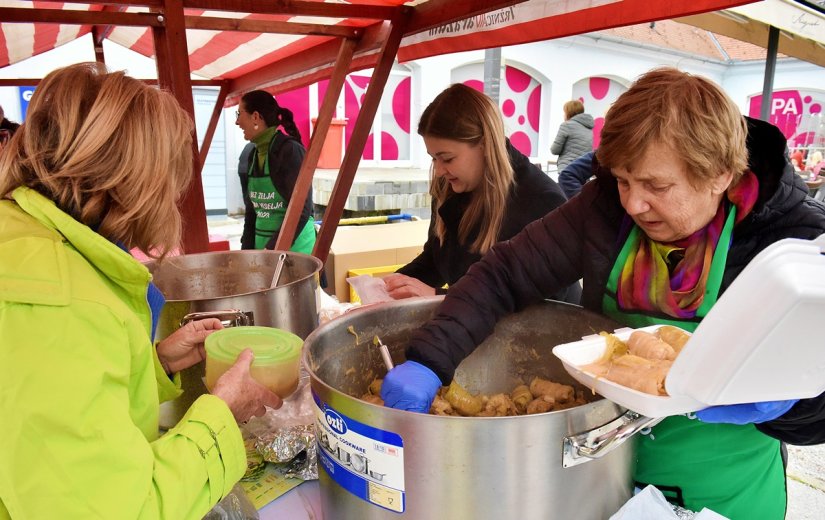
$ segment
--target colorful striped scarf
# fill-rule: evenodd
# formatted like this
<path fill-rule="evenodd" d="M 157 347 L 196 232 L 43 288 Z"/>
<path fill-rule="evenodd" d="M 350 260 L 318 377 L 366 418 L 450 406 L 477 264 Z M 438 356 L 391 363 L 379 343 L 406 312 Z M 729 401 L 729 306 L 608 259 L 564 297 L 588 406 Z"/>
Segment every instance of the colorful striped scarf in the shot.
<path fill-rule="evenodd" d="M 726 193 L 728 202 L 723 201 L 711 222 L 688 237 L 673 243 L 659 243 L 650 239 L 642 232 L 635 234 L 635 239 L 622 271 L 617 290 L 617 300 L 620 309 L 627 310 L 658 311 L 674 318 L 687 319 L 693 318 L 702 303 L 713 257 L 731 204 L 736 208 L 736 225 L 749 214 L 755 204 L 758 194 L 758 180 L 752 172 L 747 171 L 737 184 L 729 188 Z"/>

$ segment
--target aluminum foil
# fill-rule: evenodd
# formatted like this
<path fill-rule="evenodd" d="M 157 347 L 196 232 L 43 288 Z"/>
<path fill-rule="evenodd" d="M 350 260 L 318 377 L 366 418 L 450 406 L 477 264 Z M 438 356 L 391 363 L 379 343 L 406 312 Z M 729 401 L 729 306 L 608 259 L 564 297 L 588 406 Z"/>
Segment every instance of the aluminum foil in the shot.
<path fill-rule="evenodd" d="M 253 418 L 243 426 L 244 438 L 254 440 L 254 449 L 262 456 L 264 461 L 286 465 L 286 476 L 309 480 L 318 479 L 317 456 L 314 422 L 315 418 L 308 374 L 303 373 L 299 380 L 299 384 L 295 392 L 284 400 L 282 407 L 278 409 L 268 409 L 262 417 Z"/>
<path fill-rule="evenodd" d="M 255 444 L 256 449 L 267 462 L 288 463 L 285 476 L 311 480 L 318 478 L 317 457 L 317 449 L 314 425 L 310 424 L 283 427 L 258 437 Z"/>

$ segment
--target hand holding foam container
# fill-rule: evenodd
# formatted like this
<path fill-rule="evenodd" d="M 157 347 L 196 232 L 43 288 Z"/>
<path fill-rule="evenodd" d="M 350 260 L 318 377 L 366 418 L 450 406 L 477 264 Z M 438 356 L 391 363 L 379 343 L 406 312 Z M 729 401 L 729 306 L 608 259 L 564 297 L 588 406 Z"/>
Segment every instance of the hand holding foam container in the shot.
<path fill-rule="evenodd" d="M 205 344 L 206 354 L 206 386 L 211 391 L 219 377 L 234 364 L 239 354 L 246 348 L 252 349 L 255 357 L 249 373 L 256 380 L 284 399 L 297 388 L 299 372 L 300 356 L 303 339 L 287 331 L 275 328 L 256 326 L 242 326 L 223 329 L 215 332 L 206 338 Z"/>

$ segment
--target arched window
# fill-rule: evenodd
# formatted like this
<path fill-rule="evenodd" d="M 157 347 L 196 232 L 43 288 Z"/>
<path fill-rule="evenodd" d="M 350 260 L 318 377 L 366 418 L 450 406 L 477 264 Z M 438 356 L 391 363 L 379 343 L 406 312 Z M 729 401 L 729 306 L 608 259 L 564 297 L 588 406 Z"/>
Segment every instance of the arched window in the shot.
<path fill-rule="evenodd" d="M 411 70 L 403 65 L 395 64 L 383 92 L 382 98 L 362 155 L 363 161 L 411 161 Z M 371 71 L 347 75 L 344 87 L 344 112 L 347 122 L 345 133 L 345 142 L 349 141 L 371 77 Z"/>
<path fill-rule="evenodd" d="M 598 148 L 601 130 L 604 124 L 604 118 L 610 106 L 627 88 L 617 81 L 606 77 L 598 77 L 594 76 L 580 80 L 573 85 L 571 99 L 578 99 L 584 104 L 585 112 L 593 116 L 595 122 L 593 130 L 593 148 Z"/>
<path fill-rule="evenodd" d="M 542 97 L 540 81 L 521 69 L 511 65 L 505 65 L 502 71 L 501 82 L 499 88 L 499 102 L 507 135 L 513 145 L 525 155 L 534 157 L 538 155 L 540 113 Z M 464 83 L 483 92 L 483 83 L 484 67 L 483 63 L 473 63 L 454 69 L 451 75 L 451 83 Z"/>

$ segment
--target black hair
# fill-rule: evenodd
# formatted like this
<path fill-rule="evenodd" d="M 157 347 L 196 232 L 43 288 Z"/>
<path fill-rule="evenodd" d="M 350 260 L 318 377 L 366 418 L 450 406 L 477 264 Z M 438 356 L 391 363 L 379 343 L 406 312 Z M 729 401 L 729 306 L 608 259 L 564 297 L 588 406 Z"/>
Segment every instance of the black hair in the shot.
<path fill-rule="evenodd" d="M 249 113 L 258 112 L 261 116 L 268 127 L 273 127 L 282 126 L 286 133 L 300 141 L 301 137 L 293 118 L 293 113 L 288 109 L 279 106 L 275 98 L 270 93 L 260 90 L 254 90 L 242 95 L 241 102 L 244 110 Z"/>

